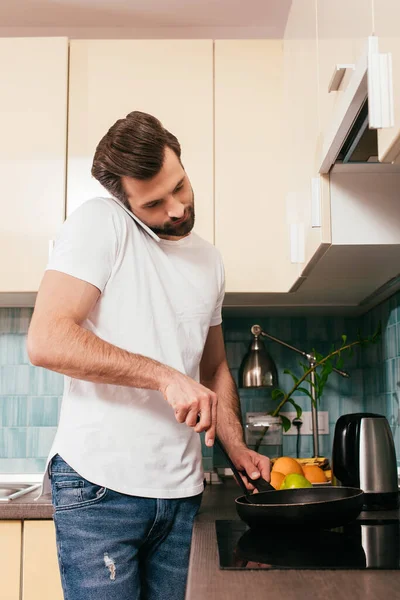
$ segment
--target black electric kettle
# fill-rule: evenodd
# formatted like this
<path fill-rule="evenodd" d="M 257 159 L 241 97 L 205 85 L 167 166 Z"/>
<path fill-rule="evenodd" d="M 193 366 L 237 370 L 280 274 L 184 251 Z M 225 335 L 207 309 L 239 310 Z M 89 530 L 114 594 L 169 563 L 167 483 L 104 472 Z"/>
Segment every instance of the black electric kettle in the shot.
<path fill-rule="evenodd" d="M 382 415 L 367 413 L 357 413 L 340 416 L 335 427 L 332 456 L 332 485 L 361 488 L 364 492 L 364 503 L 363 510 L 375 510 L 396 509 L 399 505 L 399 497 L 396 452 L 391 431 L 387 419 Z"/>

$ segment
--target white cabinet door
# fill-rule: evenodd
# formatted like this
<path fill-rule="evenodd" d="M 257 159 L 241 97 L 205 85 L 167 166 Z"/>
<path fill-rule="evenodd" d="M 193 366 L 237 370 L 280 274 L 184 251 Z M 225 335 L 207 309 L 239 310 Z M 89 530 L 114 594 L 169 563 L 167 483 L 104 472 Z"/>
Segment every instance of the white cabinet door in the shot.
<path fill-rule="evenodd" d="M 2 600 L 20 600 L 20 581 L 21 549 L 21 521 L 2 521 L 0 524 L 0 552 L 1 556 L 0 565 L 0 596 Z"/>
<path fill-rule="evenodd" d="M 91 177 L 91 165 L 97 144 L 115 122 L 135 110 L 150 113 L 160 119 L 164 126 L 178 138 L 182 147 L 182 161 L 193 186 L 196 202 L 196 220 L 195 231 L 210 242 L 214 242 L 213 168 L 213 40 L 72 40 L 70 44 L 70 71 L 68 149 L 67 215 L 83 202 L 96 195 L 110 195 Z"/>
<path fill-rule="evenodd" d="M 316 22 L 317 18 L 315 3 L 308 0 L 293 0 L 288 18 L 284 38 L 285 116 L 284 120 L 286 145 L 285 154 L 287 167 L 285 176 L 288 187 L 287 203 L 288 221 L 293 227 L 298 226 L 300 235 L 304 236 L 304 246 L 300 250 L 299 275 L 320 249 L 322 241 L 325 237 L 326 221 L 321 214 L 321 201 L 315 196 L 318 190 L 314 181 L 317 173 L 319 123 L 318 98 L 318 63 Z"/>
<path fill-rule="evenodd" d="M 318 58 L 319 84 L 319 107 L 321 132 L 324 132 L 330 121 L 332 115 L 341 98 L 342 92 L 346 87 L 352 71 L 348 71 L 343 79 L 338 91 L 328 92 L 328 87 L 335 68 L 337 64 L 354 64 L 357 60 L 367 42 L 367 37 L 373 33 L 372 1 L 366 0 L 319 0 L 316 2 L 317 12 Z"/>
<path fill-rule="evenodd" d="M 58 561 L 54 522 L 49 520 L 33 520 L 24 522 L 23 537 L 23 547 L 22 600 L 62 600 L 63 596 Z"/>
<path fill-rule="evenodd" d="M 1 133 L 0 156 L 0 176 L 2 187 L 0 202 L 0 292 L 37 292 L 48 259 L 49 241 L 54 238 L 64 219 L 65 194 L 66 138 L 68 63 L 68 42 L 66 38 L 0 38 L 0 129 Z"/>
<path fill-rule="evenodd" d="M 399 33 L 400 13 L 400 3 L 396 0 L 374 0 L 375 32 L 379 40 L 379 52 L 384 53 L 390 53 L 392 60 L 393 94 L 394 126 L 389 128 L 378 129 L 378 145 L 379 159 L 383 162 L 395 162 L 400 165 L 399 141 L 400 137 L 400 37 Z"/>
<path fill-rule="evenodd" d="M 287 292 L 296 278 L 298 265 L 290 263 L 289 227 L 286 208 L 287 168 L 285 157 L 288 141 L 283 132 L 284 114 L 283 40 L 222 40 L 215 42 L 215 187 L 216 245 L 222 253 L 226 270 L 226 292 Z"/>

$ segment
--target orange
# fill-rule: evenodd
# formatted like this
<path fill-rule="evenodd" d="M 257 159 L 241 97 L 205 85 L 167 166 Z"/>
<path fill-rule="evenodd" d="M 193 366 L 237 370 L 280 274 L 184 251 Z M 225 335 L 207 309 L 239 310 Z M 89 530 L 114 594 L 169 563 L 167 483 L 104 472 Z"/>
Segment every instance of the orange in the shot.
<path fill-rule="evenodd" d="M 277 490 L 278 490 L 283 482 L 285 475 L 277 471 L 272 471 L 271 474 L 271 478 L 270 482 L 273 487 Z"/>
<path fill-rule="evenodd" d="M 304 475 L 303 470 L 300 464 L 294 459 L 290 457 L 283 456 L 278 458 L 273 465 L 272 472 L 277 471 L 285 475 L 291 474 L 295 474 Z"/>
<path fill-rule="evenodd" d="M 322 469 L 316 465 L 306 465 L 303 467 L 304 475 L 311 483 L 323 483 L 327 481 L 327 477 Z"/>

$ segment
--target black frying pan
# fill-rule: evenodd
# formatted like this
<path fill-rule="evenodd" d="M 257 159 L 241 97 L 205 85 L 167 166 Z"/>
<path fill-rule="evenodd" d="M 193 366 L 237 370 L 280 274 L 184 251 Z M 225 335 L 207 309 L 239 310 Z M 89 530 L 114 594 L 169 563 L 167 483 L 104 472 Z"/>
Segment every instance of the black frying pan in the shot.
<path fill-rule="evenodd" d="M 268 527 L 268 529 L 285 528 L 329 529 L 341 526 L 357 518 L 362 509 L 363 501 L 363 490 L 356 488 L 327 486 L 320 487 L 280 490 L 276 490 L 266 481 L 262 478 L 253 480 L 245 473 L 248 480 L 255 486 L 259 493 L 254 494 L 248 491 L 239 473 L 220 440 L 216 437 L 216 442 L 227 459 L 244 494 L 235 500 L 238 516 L 252 528 Z"/>

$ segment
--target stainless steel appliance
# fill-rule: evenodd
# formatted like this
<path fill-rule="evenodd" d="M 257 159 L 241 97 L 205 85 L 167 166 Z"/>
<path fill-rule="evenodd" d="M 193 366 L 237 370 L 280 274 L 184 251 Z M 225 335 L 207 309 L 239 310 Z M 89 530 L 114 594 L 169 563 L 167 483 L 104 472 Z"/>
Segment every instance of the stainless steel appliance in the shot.
<path fill-rule="evenodd" d="M 358 487 L 364 491 L 364 510 L 396 509 L 399 505 L 399 498 L 397 468 L 396 454 L 392 434 L 387 419 L 382 415 L 370 413 L 355 413 L 341 416 L 336 423 L 333 443 L 332 458 L 332 467 L 333 485 L 351 487 Z"/>

